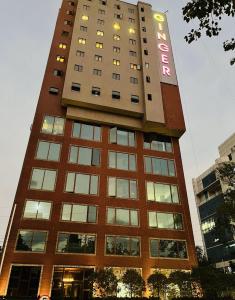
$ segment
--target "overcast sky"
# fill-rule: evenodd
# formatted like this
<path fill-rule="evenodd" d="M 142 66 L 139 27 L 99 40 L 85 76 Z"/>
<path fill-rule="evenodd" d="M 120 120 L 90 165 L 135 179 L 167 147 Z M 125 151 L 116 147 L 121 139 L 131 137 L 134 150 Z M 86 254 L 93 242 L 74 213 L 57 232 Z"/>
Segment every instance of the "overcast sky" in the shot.
<path fill-rule="evenodd" d="M 20 0 L 6 1 L 0 0 L 0 26 L 1 30 L 0 63 L 0 91 L 1 95 L 0 120 L 1 150 L 0 161 L 0 242 L 3 240 L 22 165 L 37 101 L 48 56 L 57 15 L 61 0 Z M 187 45 L 184 40 L 184 35 L 192 28 L 183 22 L 181 9 L 187 1 L 181 0 L 174 1 L 170 0 L 141 0 L 153 4 L 153 9 L 167 12 L 176 67 L 187 128 L 187 131 L 181 139 L 181 148 L 196 244 L 201 244 L 200 234 L 191 182 L 192 178 L 197 176 L 212 164 L 218 155 L 217 147 L 235 131 L 235 67 L 229 66 L 229 58 L 232 54 L 225 54 L 222 47 L 222 42 L 228 38 L 235 36 L 235 19 L 225 19 L 222 35 L 215 39 L 203 39 L 191 45 Z M 128 1 L 137 4 L 135 0 Z"/>

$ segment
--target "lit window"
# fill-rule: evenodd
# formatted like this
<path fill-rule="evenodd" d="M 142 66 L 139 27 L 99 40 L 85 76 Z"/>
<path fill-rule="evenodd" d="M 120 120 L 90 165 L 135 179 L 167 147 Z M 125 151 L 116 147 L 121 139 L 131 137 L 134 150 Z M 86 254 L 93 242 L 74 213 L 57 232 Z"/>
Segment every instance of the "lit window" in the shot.
<path fill-rule="evenodd" d="M 139 225 L 139 221 L 138 210 L 130 209 L 117 208 L 113 207 L 109 207 L 107 210 L 107 214 L 106 223 L 111 225 L 130 226 L 137 226 Z"/>
<path fill-rule="evenodd" d="M 96 223 L 97 217 L 97 208 L 96 206 L 92 206 L 80 204 L 69 204 L 65 203 L 67 204 L 63 204 L 61 219 L 63 221 L 67 221 L 83 223 Z"/>
<path fill-rule="evenodd" d="M 89 17 L 87 15 L 83 15 L 82 18 L 83 21 L 88 21 Z"/>
<path fill-rule="evenodd" d="M 131 63 L 130 65 L 130 69 L 137 70 L 137 64 L 135 64 Z"/>
<path fill-rule="evenodd" d="M 104 36 L 104 32 L 99 30 L 97 30 L 97 36 Z"/>
<path fill-rule="evenodd" d="M 120 53 L 120 48 L 115 46 L 113 48 L 113 52 L 118 53 Z"/>
<path fill-rule="evenodd" d="M 113 59 L 113 65 L 120 66 L 120 60 Z"/>
<path fill-rule="evenodd" d="M 128 256 L 140 256 L 140 238 L 136 237 L 120 236 L 106 236 L 106 255 Z"/>
<path fill-rule="evenodd" d="M 100 61 L 101 63 L 102 59 L 102 56 L 99 55 L 95 55 L 94 57 L 96 61 Z"/>
<path fill-rule="evenodd" d="M 63 118 L 50 116 L 45 116 L 43 122 L 41 132 L 46 134 L 61 135 L 63 134 L 64 129 L 64 125 L 65 121 Z"/>
<path fill-rule="evenodd" d="M 120 80 L 120 74 L 114 73 L 112 74 L 112 78 L 116 80 Z"/>
<path fill-rule="evenodd" d="M 79 164 L 80 165 L 95 166 L 99 166 L 100 164 L 100 150 L 98 149 L 81 147 L 73 146 L 71 146 L 70 149 L 69 159 L 69 163 Z M 93 136 L 89 138 L 92 140 Z"/>
<path fill-rule="evenodd" d="M 73 91 L 80 92 L 81 88 L 81 87 L 80 83 L 75 83 L 73 82 L 71 86 L 71 90 Z"/>
<path fill-rule="evenodd" d="M 78 41 L 79 44 L 81 44 L 85 45 L 86 43 L 86 39 L 82 38 L 79 38 Z"/>
<path fill-rule="evenodd" d="M 131 102 L 134 103 L 139 103 L 139 96 L 135 95 L 131 95 Z"/>
<path fill-rule="evenodd" d="M 147 198 L 148 201 L 162 202 L 165 203 L 179 203 L 179 196 L 178 189 L 176 185 L 165 184 L 161 183 L 149 182 L 150 181 L 146 182 Z"/>
<path fill-rule="evenodd" d="M 118 41 L 120 40 L 120 36 L 118 35 L 113 35 L 113 40 Z"/>
<path fill-rule="evenodd" d="M 149 69 L 149 63 L 146 62 L 145 64 L 145 68 L 148 69 Z"/>
<path fill-rule="evenodd" d="M 93 69 L 93 75 L 100 76 L 102 75 L 102 70 L 97 69 Z"/>
<path fill-rule="evenodd" d="M 42 160 L 55 161 L 59 161 L 61 146 L 61 144 L 51 142 L 43 141 L 39 141 L 36 155 L 36 159 Z"/>
<path fill-rule="evenodd" d="M 93 94 L 91 95 L 100 96 L 101 92 L 100 88 L 98 87 L 92 87 L 91 93 Z"/>
<path fill-rule="evenodd" d="M 146 156 L 144 157 L 145 165 L 145 172 L 148 173 L 157 175 L 168 176 L 172 177 L 176 176 L 175 165 L 174 160 L 160 158 L 154 157 L 150 157 Z"/>
<path fill-rule="evenodd" d="M 65 57 L 60 55 L 57 55 L 56 60 L 59 62 L 63 63 L 65 61 Z"/>
<path fill-rule="evenodd" d="M 78 138 L 86 140 L 100 141 L 101 139 L 101 127 L 83 123 L 78 122 L 74 122 L 72 136 L 74 138 Z"/>
<path fill-rule="evenodd" d="M 123 170 L 136 171 L 136 155 L 134 154 L 117 152 L 109 151 L 109 168 L 119 169 Z"/>
<path fill-rule="evenodd" d="M 85 26 L 80 26 L 80 30 L 84 32 L 88 32 L 87 31 L 88 28 Z"/>
<path fill-rule="evenodd" d="M 169 240 L 150 239 L 150 256 L 153 257 L 173 258 L 176 259 L 186 259 L 188 258 L 186 241 L 170 240 Z"/>
<path fill-rule="evenodd" d="M 70 172 L 67 175 L 65 190 L 66 192 L 78 194 L 84 194 L 97 195 L 98 193 L 98 188 L 99 176 L 95 175 L 85 174 Z"/>
<path fill-rule="evenodd" d="M 50 202 L 41 201 L 33 200 L 26 200 L 25 208 L 24 209 L 23 218 L 28 219 L 36 219 L 49 220 L 51 211 L 52 203 Z"/>
<path fill-rule="evenodd" d="M 76 54 L 77 56 L 84 57 L 85 56 L 85 52 L 78 50 L 77 49 Z"/>
<path fill-rule="evenodd" d="M 138 84 L 138 78 L 134 77 L 130 77 L 130 83 L 134 84 Z"/>
<path fill-rule="evenodd" d="M 118 144 L 118 145 L 134 147 L 135 145 L 135 134 L 134 132 L 121 129 L 116 128 L 118 127 L 112 127 L 114 128 L 110 128 L 110 136 L 109 134 L 110 143 L 114 144 Z"/>
<path fill-rule="evenodd" d="M 96 43 L 96 48 L 102 49 L 103 47 L 103 43 L 97 42 Z"/>
<path fill-rule="evenodd" d="M 98 14 L 105 14 L 105 10 L 99 9 L 98 12 Z"/>
<path fill-rule="evenodd" d="M 135 34 L 135 30 L 133 28 L 129 28 L 129 33 L 131 34 Z"/>
<path fill-rule="evenodd" d="M 137 199 L 137 181 L 132 179 L 126 179 L 113 177 L 109 177 L 108 180 L 108 196 L 111 197 L 115 197 L 125 199 L 130 199 L 134 200 Z"/>
<path fill-rule="evenodd" d="M 118 91 L 112 91 L 112 99 L 120 99 L 120 92 Z"/>
<path fill-rule="evenodd" d="M 116 23 L 114 23 L 113 28 L 116 30 L 120 30 L 120 24 Z"/>
<path fill-rule="evenodd" d="M 166 152 L 172 152 L 172 142 L 170 137 L 160 135 L 152 133 L 144 133 L 144 147 L 145 149 L 149 149 L 157 151 Z"/>
<path fill-rule="evenodd" d="M 100 19 L 97 19 L 97 24 L 100 25 L 104 25 L 104 20 Z"/>
<path fill-rule="evenodd" d="M 35 190 L 54 191 L 55 188 L 56 176 L 57 171 L 55 170 L 41 169 L 33 168 L 29 186 L 30 189 Z"/>
<path fill-rule="evenodd" d="M 84 71 L 83 70 L 83 66 L 81 65 L 80 65 L 75 64 L 74 66 L 74 70 L 80 72 Z"/>
<path fill-rule="evenodd" d="M 64 49 L 66 49 L 67 45 L 63 43 L 60 43 L 59 46 L 59 48 Z"/>
<path fill-rule="evenodd" d="M 49 89 L 49 93 L 53 95 L 58 95 L 59 91 L 59 89 L 54 87 L 50 87 Z"/>
<path fill-rule="evenodd" d="M 59 232 L 58 235 L 58 240 L 57 247 L 56 251 L 59 253 L 79 253 L 84 254 L 82 253 L 91 254 L 95 254 L 96 244 L 96 236 L 93 234 L 70 233 L 63 233 Z"/>
<path fill-rule="evenodd" d="M 16 246 L 15 250 L 17 251 L 21 251 L 26 252 L 24 251 L 31 252 L 45 252 L 47 236 L 47 232 L 43 231 L 42 231 L 21 230 L 20 230 L 18 234 Z"/>

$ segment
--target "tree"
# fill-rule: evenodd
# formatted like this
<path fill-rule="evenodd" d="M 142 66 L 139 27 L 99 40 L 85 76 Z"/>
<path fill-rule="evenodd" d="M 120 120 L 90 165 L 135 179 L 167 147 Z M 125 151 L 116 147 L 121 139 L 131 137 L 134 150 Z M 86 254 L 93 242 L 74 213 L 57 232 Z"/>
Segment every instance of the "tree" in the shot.
<path fill-rule="evenodd" d="M 199 27 L 196 29 L 192 29 L 185 38 L 186 42 L 190 43 L 198 39 L 202 36 L 202 32 L 205 31 L 205 34 L 209 37 L 218 36 L 222 28 L 221 27 L 220 22 L 223 16 L 225 15 L 234 17 L 235 13 L 235 0 L 190 0 L 183 8 L 183 14 L 184 20 L 188 23 L 195 19 L 199 21 Z M 223 45 L 225 51 L 235 50 L 235 39 L 232 37 L 231 39 L 224 42 Z M 232 58 L 230 62 L 232 66 L 235 62 L 235 58 Z"/>
<path fill-rule="evenodd" d="M 177 285 L 180 291 L 180 296 L 183 297 L 192 297 L 192 282 L 191 273 L 178 270 L 171 273 L 169 277 L 169 282 L 174 284 Z"/>
<path fill-rule="evenodd" d="M 128 269 L 124 274 L 122 278 L 122 281 L 129 291 L 131 299 L 134 296 L 142 296 L 142 293 L 145 287 L 145 283 L 141 275 L 134 269 Z"/>
<path fill-rule="evenodd" d="M 112 296 L 117 294 L 118 288 L 118 280 L 114 274 L 112 268 L 107 268 L 105 269 L 100 269 L 96 271 L 89 277 L 89 281 L 91 289 L 96 294 L 97 294 L 102 297 Z"/>
<path fill-rule="evenodd" d="M 166 286 L 168 281 L 166 276 L 163 274 L 159 272 L 155 272 L 148 277 L 147 282 L 148 286 L 150 289 L 152 293 L 152 296 L 154 297 L 157 295 L 160 299 L 160 294 L 164 294 L 164 293 L 166 290 Z"/>
<path fill-rule="evenodd" d="M 209 264 L 209 263 L 202 247 L 198 246 L 196 246 L 196 254 L 199 267 L 200 266 L 210 265 Z"/>

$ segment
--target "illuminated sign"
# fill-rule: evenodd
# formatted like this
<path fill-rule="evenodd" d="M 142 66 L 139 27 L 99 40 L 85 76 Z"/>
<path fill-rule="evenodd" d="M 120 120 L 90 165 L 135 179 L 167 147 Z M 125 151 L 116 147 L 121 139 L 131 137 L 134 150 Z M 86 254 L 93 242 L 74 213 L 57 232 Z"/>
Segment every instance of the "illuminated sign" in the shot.
<path fill-rule="evenodd" d="M 154 12 L 153 16 L 155 24 L 156 32 L 157 46 L 159 54 L 159 61 L 161 72 L 161 81 L 164 82 L 177 85 L 176 73 L 175 70 L 173 57 L 169 34 L 166 17 L 165 14 Z"/>

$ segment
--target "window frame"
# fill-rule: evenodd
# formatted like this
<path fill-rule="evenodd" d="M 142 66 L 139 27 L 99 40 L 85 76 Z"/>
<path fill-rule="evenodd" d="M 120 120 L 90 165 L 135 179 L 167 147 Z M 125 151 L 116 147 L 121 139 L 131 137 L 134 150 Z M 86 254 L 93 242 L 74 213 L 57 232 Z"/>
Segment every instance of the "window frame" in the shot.
<path fill-rule="evenodd" d="M 47 230 L 31 229 L 24 229 L 21 228 L 17 230 L 17 236 L 15 242 L 14 249 L 14 253 L 30 253 L 45 254 L 47 250 L 48 237 L 49 233 Z M 20 250 L 16 250 L 17 245 L 20 232 L 20 231 L 24 231 L 33 232 L 33 235 L 31 241 L 31 246 L 32 248 L 32 244 L 35 231 L 36 232 L 45 232 L 46 234 L 44 249 L 43 251 L 34 251 Z"/>
<path fill-rule="evenodd" d="M 53 201 L 43 200 L 34 199 L 30 199 L 26 198 L 24 204 L 23 212 L 21 218 L 23 220 L 33 220 L 46 221 L 50 221 L 51 219 L 53 207 Z M 26 205 L 27 203 L 27 201 L 31 201 L 39 203 L 43 202 L 44 203 L 49 203 L 51 204 L 49 218 L 47 219 L 43 218 L 39 218 L 37 217 L 38 215 L 38 208 L 37 211 L 36 218 L 32 218 L 24 217 Z"/>
<path fill-rule="evenodd" d="M 111 176 L 107 176 L 107 196 L 108 198 L 117 199 L 121 199 L 134 201 L 138 201 L 139 199 L 138 179 L 134 178 L 127 178 Z M 129 196 L 128 198 L 120 197 L 118 195 L 117 188 L 118 190 L 117 181 L 118 180 L 124 180 L 128 181 Z M 111 178 L 114 179 L 115 179 L 115 196 L 110 195 L 109 192 L 109 183 Z M 136 198 L 131 198 L 131 181 L 135 181 L 136 185 Z"/>
<path fill-rule="evenodd" d="M 162 203 L 173 205 L 181 205 L 181 199 L 180 195 L 179 188 L 178 184 L 174 184 L 162 182 L 158 182 L 145 180 L 146 199 L 147 202 L 151 202 Z M 159 201 L 156 200 L 156 197 L 155 184 L 159 184 L 169 186 L 171 192 L 171 202 Z M 154 196 L 155 200 L 149 200 L 148 197 L 148 191 L 147 184 L 152 182 L 154 191 Z M 177 189 L 178 201 L 179 202 L 174 202 L 172 201 L 173 199 L 172 190 L 172 186 L 176 188 Z"/>
<path fill-rule="evenodd" d="M 141 237 L 139 236 L 122 235 L 106 234 L 105 234 L 105 241 L 104 252 L 104 256 L 108 256 L 113 257 L 111 256 L 120 257 L 125 257 L 140 258 L 142 257 L 141 248 Z M 107 254 L 107 237 L 110 237 L 115 238 L 115 248 L 116 246 L 116 239 L 119 238 L 128 238 L 129 240 L 129 248 L 130 250 L 131 239 L 138 239 L 139 243 L 139 255 L 137 256 L 131 255 L 127 255 L 111 254 Z"/>
<path fill-rule="evenodd" d="M 55 162 L 59 162 L 61 157 L 61 154 L 62 144 L 56 141 L 55 143 L 55 141 L 43 140 L 39 139 L 37 143 L 37 145 L 34 158 L 36 160 L 48 161 Z M 49 143 L 49 147 L 47 155 L 47 159 L 37 158 L 37 154 L 39 147 L 40 142 L 44 142 Z M 48 157 L 50 152 L 51 144 L 55 144 L 60 145 L 58 160 L 49 160 Z"/>
<path fill-rule="evenodd" d="M 148 227 L 149 229 L 160 230 L 177 231 L 175 232 L 184 231 L 185 229 L 184 221 L 183 214 L 184 213 L 178 212 L 174 212 L 154 210 L 147 210 Z M 150 225 L 149 220 L 150 222 L 149 213 L 155 213 L 156 221 L 157 224 L 158 222 L 158 218 L 157 214 L 160 213 L 167 214 L 171 214 L 173 217 L 174 224 L 174 228 L 165 228 L 167 227 L 162 228 L 157 225 L 156 227 Z M 178 229 L 176 227 L 176 219 L 177 215 L 179 215 L 181 216 L 182 224 L 182 228 Z"/>
<path fill-rule="evenodd" d="M 117 151 L 115 151 L 111 149 L 109 149 L 108 154 L 108 169 L 122 170 L 123 171 L 134 172 L 138 171 L 137 158 L 136 153 L 132 153 Z M 118 153 L 123 154 L 127 154 L 128 156 L 128 169 L 123 169 L 117 168 L 117 155 Z M 116 168 L 110 167 L 110 163 L 109 165 L 110 159 L 110 153 L 115 153 L 115 162 Z M 135 170 L 131 170 L 130 167 L 130 155 L 134 155 L 135 157 Z"/>
<path fill-rule="evenodd" d="M 157 156 L 152 156 L 144 155 L 144 173 L 147 174 L 151 174 L 157 176 L 170 177 L 172 178 L 177 177 L 177 173 L 176 164 L 174 158 L 168 158 Z M 159 159 L 167 161 L 167 165 L 168 175 L 154 173 L 153 170 L 153 159 Z M 151 172 L 147 172 L 146 169 L 146 163 L 145 158 L 150 158 L 151 160 Z M 169 174 L 169 166 L 168 162 L 171 161 L 172 161 L 174 165 L 174 174 L 175 172 L 174 176 L 170 175 Z"/>
<path fill-rule="evenodd" d="M 58 169 L 49 169 L 37 167 L 32 167 L 31 172 L 30 178 L 28 186 L 28 190 L 35 191 L 40 191 L 51 192 L 55 192 L 56 188 L 58 173 Z M 43 177 L 42 184 L 40 189 L 30 188 L 33 174 L 34 169 L 35 170 L 43 170 L 44 172 Z M 55 179 L 53 189 L 54 190 L 42 189 L 44 183 L 46 171 L 55 171 Z"/>
<path fill-rule="evenodd" d="M 75 121 L 73 121 L 72 131 L 71 132 L 71 136 L 72 138 L 84 140 L 89 141 L 98 142 L 102 142 L 102 126 L 93 125 L 93 124 L 86 123 Z M 88 139 L 81 138 L 82 126 L 84 125 L 88 125 L 93 127 L 93 138 L 92 140 Z M 76 123 L 80 124 L 79 137 L 73 135 L 74 129 L 74 124 Z M 100 128 L 100 138 L 101 139 L 97 140 L 94 139 L 95 135 L 95 129 L 96 127 Z"/>
<path fill-rule="evenodd" d="M 132 227 L 139 228 L 140 226 L 140 220 L 139 213 L 139 209 L 131 208 L 111 206 L 107 206 L 106 209 L 106 225 L 111 226 L 115 226 L 128 227 Z M 129 223 L 128 225 L 118 224 L 117 221 L 117 210 L 120 209 L 127 210 L 129 213 Z M 110 209 L 114 209 L 115 211 L 115 219 L 114 223 L 108 223 L 108 210 Z M 131 211 L 133 211 L 137 212 L 137 217 L 138 225 L 131 225 Z"/>
<path fill-rule="evenodd" d="M 54 136 L 56 135 L 63 136 L 64 134 L 66 122 L 66 119 L 60 116 L 54 116 L 48 115 L 44 115 L 43 118 L 42 122 L 41 127 L 40 133 L 48 135 L 52 135 Z M 51 133 L 43 132 L 43 126 L 45 118 L 45 117 L 49 117 L 54 118 L 52 131 Z M 63 129 L 62 133 L 58 134 L 54 134 L 53 132 L 54 132 L 55 123 L 56 119 L 62 119 L 63 121 Z"/>
<path fill-rule="evenodd" d="M 77 145 L 71 144 L 69 146 L 68 160 L 68 164 L 83 166 L 100 167 L 101 167 L 101 157 L 102 155 L 101 156 L 102 151 L 101 148 L 95 148 L 81 145 Z M 90 165 L 80 164 L 78 163 L 79 159 L 79 156 L 80 148 L 89 149 L 91 149 L 91 163 Z M 78 149 L 77 158 L 77 162 L 75 163 L 70 161 L 71 149 L 73 147 L 79 148 Z M 93 151 L 94 150 L 99 150 L 100 154 L 99 159 L 99 165 L 92 164 L 93 154 L 94 156 Z"/>
<path fill-rule="evenodd" d="M 100 186 L 100 174 L 90 173 L 83 173 L 75 171 L 67 171 L 66 174 L 65 178 L 66 178 L 64 182 L 64 190 L 63 192 L 67 194 L 80 195 L 86 195 L 90 197 L 95 196 L 95 197 L 99 196 Z M 76 176 L 79 175 L 88 175 L 89 177 L 89 184 L 88 193 L 77 193 L 75 192 L 76 182 Z M 74 174 L 75 174 L 75 176 L 73 184 L 73 191 L 66 191 L 67 182 L 68 176 L 69 173 Z M 92 176 L 96 176 L 97 178 L 97 189 L 96 194 L 91 194 L 91 178 Z"/>
<path fill-rule="evenodd" d="M 62 202 L 60 216 L 60 222 L 63 222 L 68 223 L 68 222 L 72 223 L 85 224 L 98 224 L 98 216 L 99 206 L 95 204 L 85 204 L 78 202 L 80 203 L 70 202 Z M 85 222 L 77 221 L 73 221 L 72 218 L 73 211 L 73 207 L 77 205 L 78 206 L 87 206 L 87 218 L 86 216 L 87 221 Z M 70 220 L 64 220 L 62 219 L 63 213 L 63 209 L 64 205 L 71 205 Z M 96 209 L 96 221 L 94 222 L 88 222 L 89 208 L 90 207 L 95 207 Z"/>

